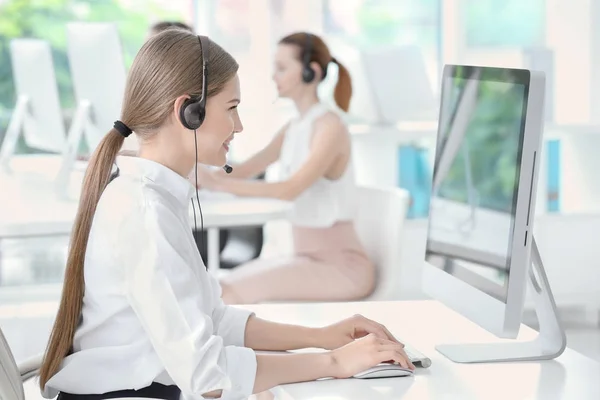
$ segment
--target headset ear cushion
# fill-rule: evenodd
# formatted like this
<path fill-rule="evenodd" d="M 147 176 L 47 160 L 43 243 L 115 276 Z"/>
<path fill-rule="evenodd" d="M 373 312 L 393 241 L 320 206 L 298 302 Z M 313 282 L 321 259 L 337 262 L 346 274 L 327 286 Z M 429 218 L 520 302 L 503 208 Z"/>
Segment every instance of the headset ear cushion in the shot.
<path fill-rule="evenodd" d="M 302 75 L 303 80 L 305 83 L 309 83 L 313 81 L 315 77 L 315 72 L 313 68 L 307 65 L 303 68 Z"/>
<path fill-rule="evenodd" d="M 205 117 L 205 110 L 201 103 L 202 102 L 198 99 L 191 98 L 186 100 L 183 104 L 180 109 L 180 119 L 182 124 L 188 129 L 194 130 L 200 127 Z"/>

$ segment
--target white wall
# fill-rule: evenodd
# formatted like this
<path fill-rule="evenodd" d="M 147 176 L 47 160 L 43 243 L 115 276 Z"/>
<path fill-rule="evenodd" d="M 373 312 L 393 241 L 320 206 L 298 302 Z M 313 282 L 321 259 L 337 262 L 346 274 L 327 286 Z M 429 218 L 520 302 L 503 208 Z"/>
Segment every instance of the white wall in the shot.
<path fill-rule="evenodd" d="M 545 17 L 545 42 L 540 44 L 554 51 L 555 73 L 555 81 L 550 83 L 555 87 L 555 110 L 556 122 L 563 124 L 579 124 L 600 121 L 600 93 L 593 87 L 600 87 L 600 2 L 589 0 L 546 0 Z M 522 48 L 475 48 L 467 46 L 461 9 L 466 6 L 465 0 L 444 0 L 443 5 L 443 62 L 521 68 L 526 66 Z"/>
<path fill-rule="evenodd" d="M 556 79 L 554 83 L 556 98 L 555 113 L 557 122 L 565 124 L 575 124 L 591 122 L 590 111 L 591 87 L 590 83 L 592 66 L 590 56 L 592 32 L 591 27 L 592 19 L 590 15 L 591 7 L 591 0 L 562 1 L 558 0 L 546 0 L 547 5 L 546 12 L 547 29 L 546 34 L 546 45 L 555 52 Z"/>

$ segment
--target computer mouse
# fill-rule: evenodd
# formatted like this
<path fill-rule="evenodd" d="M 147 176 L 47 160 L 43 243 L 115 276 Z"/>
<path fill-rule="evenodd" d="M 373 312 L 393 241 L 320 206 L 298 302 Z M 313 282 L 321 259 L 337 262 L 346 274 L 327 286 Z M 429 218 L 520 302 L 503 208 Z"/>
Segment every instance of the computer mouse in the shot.
<path fill-rule="evenodd" d="M 381 364 L 354 375 L 354 378 L 363 379 L 385 378 L 394 377 L 399 377 L 412 376 L 414 373 L 414 371 L 403 367 L 397 364 Z"/>

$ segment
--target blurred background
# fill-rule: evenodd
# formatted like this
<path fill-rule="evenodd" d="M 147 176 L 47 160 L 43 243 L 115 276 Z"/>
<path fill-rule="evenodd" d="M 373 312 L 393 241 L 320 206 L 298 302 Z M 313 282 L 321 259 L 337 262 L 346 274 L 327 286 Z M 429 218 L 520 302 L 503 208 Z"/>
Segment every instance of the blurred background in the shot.
<path fill-rule="evenodd" d="M 600 273 L 600 246 L 596 245 L 600 223 L 600 181 L 598 177 L 600 141 L 600 2 L 587 0 L 251 0 L 0 0 L 0 144 L 14 116 L 19 99 L 10 47 L 13 39 L 32 38 L 44 40 L 49 46 L 56 80 L 61 119 L 65 133 L 73 129 L 78 103 L 70 62 L 66 24 L 74 22 L 104 22 L 116 25 L 126 71 L 154 23 L 165 19 L 188 23 L 200 34 L 206 34 L 238 58 L 243 99 L 239 110 L 246 130 L 237 136 L 230 156 L 234 162 L 246 159 L 267 144 L 275 132 L 294 112 L 292 104 L 278 98 L 272 80 L 274 50 L 280 37 L 295 31 L 309 31 L 323 37 L 336 57 L 349 68 L 355 89 L 350 111 L 345 117 L 350 125 L 359 184 L 404 188 L 411 196 L 397 245 L 402 248 L 395 299 L 422 298 L 419 269 L 412 267 L 423 260 L 431 179 L 431 163 L 434 153 L 441 79 L 444 64 L 464 64 L 536 69 L 546 72 L 546 123 L 536 213 L 536 233 L 557 302 L 586 334 L 582 346 L 600 360 L 600 293 L 597 283 Z M 9 165 L 20 174 L 3 172 L 8 178 L 0 181 L 1 202 L 21 211 L 24 217 L 0 212 L 0 323 L 14 343 L 17 359 L 43 349 L 60 292 L 68 242 L 68 230 L 30 225 L 27 218 L 38 221 L 61 214 L 63 203 L 42 209 L 16 195 L 22 175 L 33 176 L 48 187 L 51 178 L 38 176 L 58 170 L 36 155 L 53 154 L 46 146 L 35 146 L 23 135 L 17 136 Z M 506 196 L 507 178 L 515 171 L 501 169 L 478 196 L 481 203 L 491 208 L 506 209 L 510 200 Z M 265 239 L 257 252 L 263 255 L 283 252 L 291 246 L 283 222 L 274 221 L 264 224 Z M 497 139 L 473 159 L 473 169 L 485 174 L 502 152 Z M 504 109 L 491 108 L 480 122 L 483 131 L 486 124 L 510 111 L 509 105 Z M 337 76 L 333 71 L 321 87 L 324 100 L 332 102 L 332 88 Z M 83 140 L 77 143 L 78 156 L 88 155 L 93 145 Z M 464 195 L 464 188 L 448 186 L 447 191 L 459 197 Z M 247 251 L 234 245 L 229 253 Z M 276 165 L 266 176 L 276 173 Z"/>

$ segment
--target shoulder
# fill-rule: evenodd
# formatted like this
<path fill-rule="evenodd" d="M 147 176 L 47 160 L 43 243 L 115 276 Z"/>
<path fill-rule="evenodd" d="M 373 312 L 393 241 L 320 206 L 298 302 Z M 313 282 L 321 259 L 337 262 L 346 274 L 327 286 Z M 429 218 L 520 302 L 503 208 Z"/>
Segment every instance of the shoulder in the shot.
<path fill-rule="evenodd" d="M 343 136 L 347 135 L 348 131 L 345 121 L 336 113 L 333 111 L 327 111 L 314 120 L 314 127 L 315 133 L 320 132 L 327 132 L 336 136 Z"/>
<path fill-rule="evenodd" d="M 149 221 L 155 221 L 159 224 L 176 218 L 175 205 L 170 204 L 162 195 L 152 188 L 140 181 L 138 181 L 127 176 L 119 176 L 110 183 L 103 192 L 96 211 L 96 217 L 122 227 L 136 227 L 132 229 L 138 229 Z"/>

